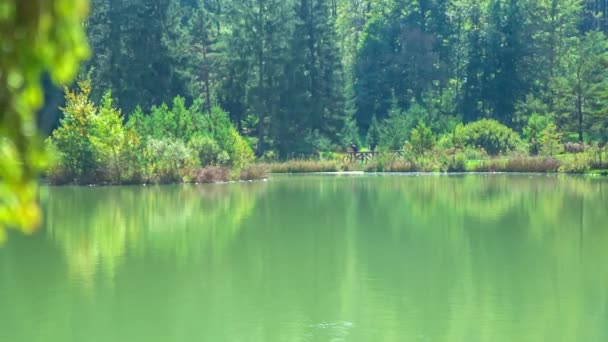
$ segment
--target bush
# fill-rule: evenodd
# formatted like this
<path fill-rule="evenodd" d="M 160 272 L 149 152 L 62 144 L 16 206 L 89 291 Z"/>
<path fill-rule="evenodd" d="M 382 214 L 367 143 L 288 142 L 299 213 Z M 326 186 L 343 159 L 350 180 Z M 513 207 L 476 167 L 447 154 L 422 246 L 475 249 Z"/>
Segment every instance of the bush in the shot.
<path fill-rule="evenodd" d="M 162 183 L 185 182 L 189 181 L 198 163 L 195 153 L 190 149 L 181 140 L 161 139 L 163 140 L 149 139 L 146 146 L 145 154 L 148 176 L 148 180 L 155 183 Z"/>
<path fill-rule="evenodd" d="M 480 160 L 487 159 L 488 155 L 486 151 L 482 148 L 465 147 L 464 152 L 466 159 L 471 160 Z"/>
<path fill-rule="evenodd" d="M 458 134 L 460 135 L 456 139 L 464 142 L 467 147 L 483 148 L 489 155 L 498 155 L 502 153 L 506 153 L 514 150 L 520 146 L 522 142 L 518 134 L 511 129 L 495 120 L 489 119 L 483 119 L 466 125 Z"/>
<path fill-rule="evenodd" d="M 95 174 L 98 168 L 98 154 L 91 138 L 94 133 L 95 127 L 95 120 L 97 109 L 95 105 L 89 98 L 91 90 L 90 81 L 86 80 L 78 82 L 79 91 L 71 91 L 66 88 L 65 92 L 66 106 L 61 109 L 64 115 L 60 121 L 60 125 L 52 134 L 50 139 L 60 156 L 60 161 L 57 166 L 62 171 L 51 172 L 51 174 L 61 174 L 61 178 L 66 179 L 70 179 L 78 183 L 90 178 Z"/>
<path fill-rule="evenodd" d="M 454 155 L 453 155 L 448 166 L 448 171 L 451 172 L 462 172 L 466 171 L 467 162 L 467 158 L 465 154 L 462 152 L 460 152 Z"/>
<path fill-rule="evenodd" d="M 540 143 L 541 147 L 540 152 L 543 155 L 548 156 L 552 156 L 561 152 L 561 146 L 560 142 L 562 138 L 562 133 L 558 132 L 555 124 L 549 123 L 541 134 L 540 139 Z"/>
<path fill-rule="evenodd" d="M 120 183 L 122 179 L 122 174 L 123 168 L 126 168 L 129 160 L 124 160 L 121 156 L 123 147 L 128 147 L 123 144 L 125 137 L 125 132 L 122 122 L 123 120 L 121 112 L 113 106 L 113 100 L 110 92 L 106 92 L 103 97 L 97 114 L 93 118 L 93 130 L 90 138 L 95 148 L 96 156 L 98 164 L 105 175 L 107 181 L 114 183 Z"/>
<path fill-rule="evenodd" d="M 202 166 L 208 166 L 225 165 L 228 161 L 230 157 L 225 154 L 221 154 L 222 150 L 217 142 L 212 138 L 208 136 L 197 135 L 192 138 L 188 143 L 188 147 L 193 150 L 198 157 L 199 161 Z M 228 160 L 225 160 L 227 156 Z"/>
<path fill-rule="evenodd" d="M 579 153 L 565 157 L 562 161 L 559 171 L 565 173 L 576 173 L 580 174 L 587 173 L 590 169 L 592 160 L 587 153 Z"/>
<path fill-rule="evenodd" d="M 532 155 L 537 155 L 540 153 L 542 144 L 541 143 L 541 137 L 545 129 L 546 129 L 550 122 L 547 117 L 534 113 L 529 117 L 527 125 L 523 128 L 523 134 L 528 144 L 529 152 Z"/>
<path fill-rule="evenodd" d="M 433 149 L 435 142 L 435 138 L 431 130 L 427 125 L 420 121 L 416 128 L 411 131 L 411 142 L 413 150 L 416 155 L 423 155 L 424 153 Z"/>

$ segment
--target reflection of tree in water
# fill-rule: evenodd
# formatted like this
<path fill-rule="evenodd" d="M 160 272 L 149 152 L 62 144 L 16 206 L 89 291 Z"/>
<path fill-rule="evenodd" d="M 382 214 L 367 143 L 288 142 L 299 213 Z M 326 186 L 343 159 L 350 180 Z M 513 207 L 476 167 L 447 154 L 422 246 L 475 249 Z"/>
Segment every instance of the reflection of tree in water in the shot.
<path fill-rule="evenodd" d="M 224 185 L 155 187 L 61 188 L 50 188 L 43 204 L 46 212 L 46 231 L 64 251 L 71 274 L 79 280 L 90 284 L 98 270 L 102 270 L 111 278 L 126 253 L 142 256 L 151 251 L 169 258 L 184 258 L 200 256 L 212 244 L 215 249 L 225 248 L 240 231 L 244 219 L 254 209 L 256 200 L 265 187 L 261 182 L 238 185 Z"/>

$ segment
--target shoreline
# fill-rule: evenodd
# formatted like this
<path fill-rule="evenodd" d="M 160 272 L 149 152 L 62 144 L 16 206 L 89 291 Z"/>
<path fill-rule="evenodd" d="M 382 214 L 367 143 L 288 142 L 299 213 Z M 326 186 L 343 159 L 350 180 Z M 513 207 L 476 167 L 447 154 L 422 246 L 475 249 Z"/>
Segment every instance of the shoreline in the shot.
<path fill-rule="evenodd" d="M 226 181 L 204 182 L 185 182 L 163 183 L 144 183 L 126 184 L 104 183 L 78 184 L 74 183 L 68 184 L 53 184 L 45 180 L 40 180 L 38 185 L 52 187 L 77 187 L 81 188 L 90 187 L 136 187 L 173 186 L 189 186 L 240 184 L 260 182 L 267 182 L 272 180 L 273 176 L 304 176 L 308 175 L 329 176 L 408 176 L 412 177 L 429 176 L 463 176 L 472 175 L 485 176 L 500 175 L 515 176 L 519 175 L 538 176 L 558 176 L 562 175 L 569 176 L 592 177 L 608 177 L 608 170 L 598 170 L 598 172 L 580 173 L 550 172 L 520 172 L 508 171 L 488 172 L 476 171 L 454 172 L 420 172 L 416 171 L 408 172 L 376 172 L 354 171 L 320 172 L 269 172 L 266 177 L 257 179 Z"/>

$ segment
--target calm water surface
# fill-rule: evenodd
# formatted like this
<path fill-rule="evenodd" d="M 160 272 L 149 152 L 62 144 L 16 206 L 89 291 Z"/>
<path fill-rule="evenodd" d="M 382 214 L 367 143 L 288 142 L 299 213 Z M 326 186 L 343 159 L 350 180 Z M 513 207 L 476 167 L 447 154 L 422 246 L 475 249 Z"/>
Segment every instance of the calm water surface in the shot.
<path fill-rule="evenodd" d="M 32 238 L 12 234 L 0 251 L 0 341 L 32 342 L 101 341 L 147 342 L 188 341 L 544 341 L 608 342 L 608 179 L 543 176 L 322 176 L 276 177 L 268 182 L 203 186 L 85 188 L 46 188 L 41 196 L 46 215 L 45 228 Z"/>

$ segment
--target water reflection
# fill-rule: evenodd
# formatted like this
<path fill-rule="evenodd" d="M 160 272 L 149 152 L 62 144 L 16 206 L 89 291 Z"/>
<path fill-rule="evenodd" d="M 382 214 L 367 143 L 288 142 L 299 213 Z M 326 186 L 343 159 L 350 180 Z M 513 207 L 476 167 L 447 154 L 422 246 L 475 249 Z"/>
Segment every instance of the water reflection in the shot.
<path fill-rule="evenodd" d="M 263 183 L 237 185 L 226 185 L 165 187 L 50 188 L 44 200 L 46 223 L 46 232 L 64 252 L 71 278 L 87 286 L 94 286 L 96 272 L 102 272 L 111 279 L 120 265 L 124 262 L 126 252 L 133 257 L 145 258 L 150 252 L 179 263 L 191 258 L 203 257 L 206 248 L 223 249 L 238 234 L 244 219 L 254 210 L 256 198 L 266 189 Z"/>
<path fill-rule="evenodd" d="M 43 197 L 47 218 L 45 235 L 27 239 L 11 238 L 0 255 L 0 320 L 15 329 L 0 332 L 0 340 L 29 341 L 314 341 L 607 341 L 608 333 L 608 231 L 606 179 L 547 176 L 494 176 L 446 176 L 278 177 L 270 182 L 196 187 L 50 188 Z M 40 329 L 29 329 L 33 321 Z"/>

